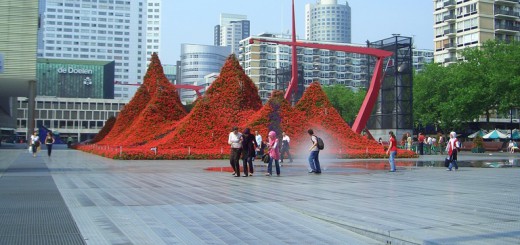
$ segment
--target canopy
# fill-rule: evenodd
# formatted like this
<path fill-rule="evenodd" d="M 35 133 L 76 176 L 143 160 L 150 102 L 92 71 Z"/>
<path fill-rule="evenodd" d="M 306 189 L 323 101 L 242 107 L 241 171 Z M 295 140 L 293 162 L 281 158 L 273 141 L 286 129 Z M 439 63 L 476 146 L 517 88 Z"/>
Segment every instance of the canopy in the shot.
<path fill-rule="evenodd" d="M 506 134 L 503 133 L 496 129 L 492 131 L 483 136 L 484 139 L 504 139 L 508 138 Z"/>
<path fill-rule="evenodd" d="M 488 132 L 485 130 L 482 129 L 478 130 L 478 131 L 474 133 L 469 135 L 468 138 L 475 138 L 478 134 L 481 138 L 482 137 Z"/>

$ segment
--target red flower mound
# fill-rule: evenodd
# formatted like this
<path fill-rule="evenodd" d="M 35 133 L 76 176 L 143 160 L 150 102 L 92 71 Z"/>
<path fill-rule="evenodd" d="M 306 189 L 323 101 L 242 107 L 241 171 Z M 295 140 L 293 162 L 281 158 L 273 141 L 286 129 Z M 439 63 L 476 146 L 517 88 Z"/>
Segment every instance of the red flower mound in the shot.
<path fill-rule="evenodd" d="M 111 130 L 115 124 L 116 120 L 116 118 L 112 116 L 109 118 L 108 118 L 103 127 L 94 138 L 93 137 L 92 143 L 96 143 L 102 140 Z"/>
<path fill-rule="evenodd" d="M 155 89 L 151 99 L 143 110 L 126 131 L 126 137 L 120 137 L 120 145 L 130 145 L 143 144 L 161 135 L 166 133 L 165 130 L 170 128 L 169 125 L 173 126 L 187 114 L 181 102 L 178 94 L 175 88 L 169 81 L 164 74 L 162 66 L 158 57 L 154 55 L 149 66 L 144 84 L 154 84 Z"/>
<path fill-rule="evenodd" d="M 308 127 L 313 129 L 314 133 L 325 141 L 326 146 L 324 152 L 329 153 L 337 154 L 342 157 L 353 158 L 364 158 L 369 157 L 364 155 L 370 154 L 370 157 L 383 157 L 385 156 L 384 148 L 376 142 L 365 138 L 360 135 L 355 133 L 341 117 L 337 111 L 335 110 L 318 82 L 313 82 L 306 90 L 302 97 L 294 108 L 304 113 Z"/>
<path fill-rule="evenodd" d="M 230 55 L 222 69 L 219 76 L 208 89 L 204 97 L 200 98 L 192 110 L 184 119 L 180 121 L 175 130 L 161 139 L 147 144 L 145 148 L 157 146 L 161 149 L 175 149 L 180 148 L 201 149 L 212 149 L 219 152 L 222 148 L 228 153 L 228 136 L 232 126 L 238 126 L 244 121 L 261 108 L 262 104 L 256 87 L 252 81 L 244 72 L 238 61 L 234 55 Z"/>

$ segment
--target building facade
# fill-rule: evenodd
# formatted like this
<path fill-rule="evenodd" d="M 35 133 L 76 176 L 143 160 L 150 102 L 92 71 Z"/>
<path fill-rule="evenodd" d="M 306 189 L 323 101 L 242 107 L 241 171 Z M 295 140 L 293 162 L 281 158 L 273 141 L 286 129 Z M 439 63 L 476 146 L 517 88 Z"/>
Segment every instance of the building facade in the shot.
<path fill-rule="evenodd" d="M 161 34 L 160 36 L 161 30 L 161 12 L 162 14 L 161 8 L 162 0 L 146 0 L 147 4 L 147 8 L 146 9 L 147 13 L 146 20 L 146 58 L 147 60 L 146 65 L 148 66 L 151 60 L 151 57 L 154 52 L 160 55 L 161 39 L 160 41 Z"/>
<path fill-rule="evenodd" d="M 238 54 L 239 48 L 239 41 L 250 36 L 250 22 L 245 15 L 230 14 L 222 13 L 220 16 L 220 24 L 214 27 L 214 46 L 230 46 L 233 53 Z"/>
<path fill-rule="evenodd" d="M 43 126 L 54 132 L 59 133 L 60 137 L 65 138 L 69 136 L 73 137 L 76 141 L 83 141 L 92 138 L 104 125 L 108 118 L 117 116 L 118 113 L 129 100 L 108 99 L 70 98 L 64 98 L 40 96 L 36 98 L 35 121 L 35 127 L 39 127 Z M 26 135 L 29 123 L 28 118 L 29 111 L 27 98 L 23 97 L 18 97 L 16 104 L 17 114 L 16 132 L 21 136 Z"/>
<path fill-rule="evenodd" d="M 297 47 L 299 70 L 303 71 L 304 86 L 307 86 L 316 79 L 323 85 L 333 85 L 338 84 L 346 86 L 352 89 L 365 88 L 367 85 L 367 60 L 365 55 L 318 49 Z M 264 34 L 242 40 L 239 58 L 240 62 L 246 73 L 258 87 L 260 96 L 263 102 L 266 102 L 270 97 L 272 90 L 281 88 L 277 83 L 277 76 L 282 73 L 291 69 L 291 47 L 286 45 L 280 45 L 272 43 L 256 41 L 250 44 L 250 38 L 263 39 L 268 39 L 280 41 L 289 41 L 272 34 Z"/>
<path fill-rule="evenodd" d="M 419 72 L 423 70 L 426 64 L 433 63 L 434 52 L 433 50 L 421 49 L 413 49 L 413 53 L 412 64 L 415 72 Z"/>
<path fill-rule="evenodd" d="M 177 65 L 173 65 L 163 64 L 163 70 L 165 75 L 170 82 L 173 83 L 177 80 Z"/>
<path fill-rule="evenodd" d="M 92 61 L 78 60 L 56 59 L 47 59 L 39 58 L 37 65 L 37 96 L 49 96 L 69 98 L 95 98 L 114 99 L 114 73 L 115 61 Z"/>
<path fill-rule="evenodd" d="M 317 4 L 305 4 L 305 36 L 307 40 L 324 42 L 345 43 L 351 43 L 351 8 L 345 0 L 345 4 L 338 4 L 338 0 L 317 0 Z"/>
<path fill-rule="evenodd" d="M 133 97 L 141 85 L 142 84 L 125 84 L 117 83 L 115 84 L 114 85 L 114 99 L 118 99 L 129 100 Z"/>
<path fill-rule="evenodd" d="M 32 102 L 30 107 L 34 108 L 34 101 L 36 94 L 36 61 L 37 41 L 38 19 L 38 0 L 27 0 L 23 1 L 13 0 L 2 0 L 0 3 L 0 105 L 0 127 L 3 133 L 4 129 L 10 131 L 14 130 L 16 123 L 16 97 L 19 96 L 29 97 Z"/>
<path fill-rule="evenodd" d="M 507 41 L 520 40 L 520 5 L 519 0 L 434 0 L 434 54 L 434 62 L 447 64 L 455 62 L 460 58 L 457 54 L 458 51 L 467 47 L 472 47 L 479 46 L 486 41 L 492 39 Z"/>
<path fill-rule="evenodd" d="M 216 46 L 192 44 L 181 44 L 181 71 L 178 75 L 178 79 L 180 76 L 180 81 L 177 81 L 177 84 L 190 85 L 195 85 L 204 79 L 206 75 L 220 71 L 231 51 L 229 46 Z M 181 103 L 186 104 L 195 101 L 196 97 L 195 91 L 181 89 L 180 93 Z"/>
<path fill-rule="evenodd" d="M 152 52 L 160 50 L 160 0 L 138 0 L 134 1 L 104 0 L 95 1 L 85 0 L 72 1 L 54 0 L 40 0 L 40 22 L 38 42 L 38 57 L 43 58 L 75 59 L 115 61 L 115 81 L 134 84 L 141 83 L 147 68 L 147 60 Z"/>

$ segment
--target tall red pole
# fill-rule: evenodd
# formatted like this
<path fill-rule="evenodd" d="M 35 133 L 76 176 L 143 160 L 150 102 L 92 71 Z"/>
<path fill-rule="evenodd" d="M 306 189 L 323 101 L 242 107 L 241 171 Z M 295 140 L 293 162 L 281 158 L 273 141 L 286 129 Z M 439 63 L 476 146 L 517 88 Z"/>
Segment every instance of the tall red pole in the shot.
<path fill-rule="evenodd" d="M 292 77 L 290 83 L 286 92 L 285 96 L 284 96 L 287 101 L 291 102 L 291 96 L 297 92 L 298 86 L 298 72 L 297 59 L 297 55 L 296 36 L 295 14 L 294 0 L 292 0 L 292 43 L 295 44 L 291 46 L 292 50 Z"/>
<path fill-rule="evenodd" d="M 384 72 L 383 65 L 384 58 L 391 56 L 393 52 L 366 47 L 360 47 L 343 45 L 325 44 L 306 42 L 298 42 L 296 39 L 296 34 L 295 15 L 294 0 L 292 0 L 292 38 L 291 42 L 255 38 L 250 40 L 250 44 L 257 40 L 263 42 L 269 42 L 292 46 L 292 78 L 285 94 L 285 99 L 290 102 L 293 94 L 297 92 L 298 87 L 297 46 L 310 48 L 334 50 L 349 53 L 355 53 L 368 55 L 378 58 L 372 76 L 370 85 L 368 89 L 367 94 L 359 111 L 352 128 L 353 132 L 360 133 L 365 128 L 373 108 L 376 103 Z"/>

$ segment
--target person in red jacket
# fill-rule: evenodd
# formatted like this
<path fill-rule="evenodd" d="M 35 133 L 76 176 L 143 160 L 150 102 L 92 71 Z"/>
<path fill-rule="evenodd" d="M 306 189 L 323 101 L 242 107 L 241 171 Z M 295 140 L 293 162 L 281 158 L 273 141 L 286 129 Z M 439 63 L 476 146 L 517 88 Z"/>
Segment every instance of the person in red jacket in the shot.
<path fill-rule="evenodd" d="M 421 133 L 423 132 L 419 133 L 418 138 L 418 143 L 419 153 L 420 155 L 424 155 L 424 144 L 425 136 Z"/>
<path fill-rule="evenodd" d="M 397 144 L 396 140 L 395 135 L 392 130 L 389 133 L 390 138 L 389 141 L 389 147 L 386 153 L 389 154 L 389 158 L 390 168 L 391 166 L 390 172 L 395 172 L 396 170 L 395 163 L 395 159 L 397 152 Z"/>

